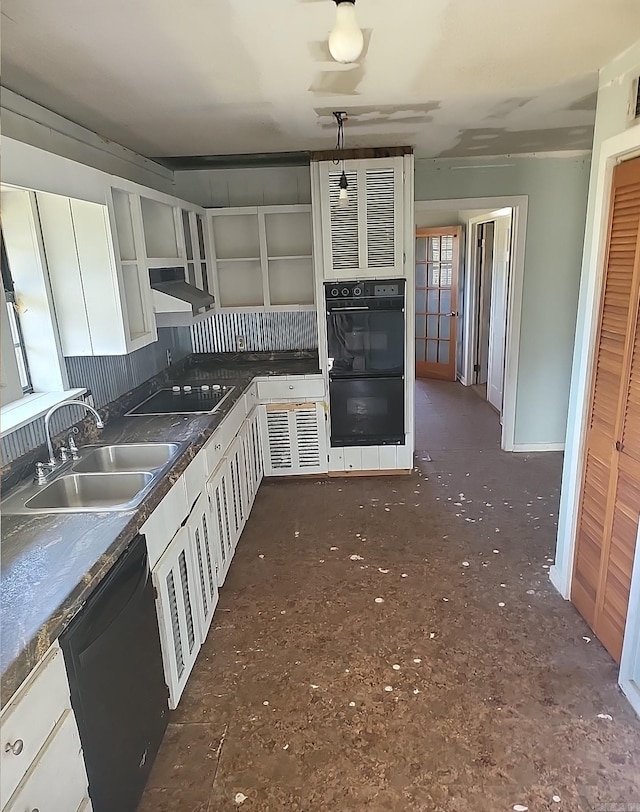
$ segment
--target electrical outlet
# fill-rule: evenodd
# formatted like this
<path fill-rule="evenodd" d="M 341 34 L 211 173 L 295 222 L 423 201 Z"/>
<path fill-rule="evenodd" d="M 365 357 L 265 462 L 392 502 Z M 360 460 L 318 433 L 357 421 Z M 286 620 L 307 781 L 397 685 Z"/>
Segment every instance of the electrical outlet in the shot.
<path fill-rule="evenodd" d="M 236 338 L 236 346 L 238 351 L 245 351 L 246 349 L 246 339 L 244 335 L 237 335 Z"/>
<path fill-rule="evenodd" d="M 172 354 L 170 349 L 166 349 L 166 356 L 167 366 L 170 366 L 172 362 Z"/>

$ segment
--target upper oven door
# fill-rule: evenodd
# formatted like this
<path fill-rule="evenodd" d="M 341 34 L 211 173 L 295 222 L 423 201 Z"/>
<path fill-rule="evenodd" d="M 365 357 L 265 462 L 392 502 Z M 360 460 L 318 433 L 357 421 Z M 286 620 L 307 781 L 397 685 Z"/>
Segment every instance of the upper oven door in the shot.
<path fill-rule="evenodd" d="M 330 378 L 402 375 L 404 371 L 404 314 L 402 310 L 372 310 L 355 306 L 346 306 L 342 309 L 334 307 L 327 314 L 327 332 Z"/>

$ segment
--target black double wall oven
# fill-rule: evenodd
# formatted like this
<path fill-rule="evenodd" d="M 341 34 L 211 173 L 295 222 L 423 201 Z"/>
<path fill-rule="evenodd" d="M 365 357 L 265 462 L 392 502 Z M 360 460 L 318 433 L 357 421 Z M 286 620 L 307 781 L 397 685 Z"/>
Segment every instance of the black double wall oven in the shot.
<path fill-rule="evenodd" d="M 405 443 L 405 382 L 404 377 L 405 339 L 405 279 L 325 283 L 329 369 L 329 387 L 332 447 L 401 444 Z"/>

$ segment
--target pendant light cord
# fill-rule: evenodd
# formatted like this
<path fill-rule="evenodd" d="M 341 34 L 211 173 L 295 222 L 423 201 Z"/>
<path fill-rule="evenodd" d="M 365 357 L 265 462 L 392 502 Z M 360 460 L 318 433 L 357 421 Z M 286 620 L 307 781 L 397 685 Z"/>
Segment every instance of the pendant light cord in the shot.
<path fill-rule="evenodd" d="M 336 152 L 344 151 L 344 120 L 346 117 L 346 113 L 342 112 L 334 112 L 333 114 L 337 123 L 337 131 Z M 333 162 L 336 166 L 341 162 L 339 157 L 333 158 Z M 344 170 L 344 159 L 342 159 L 343 168 Z"/>

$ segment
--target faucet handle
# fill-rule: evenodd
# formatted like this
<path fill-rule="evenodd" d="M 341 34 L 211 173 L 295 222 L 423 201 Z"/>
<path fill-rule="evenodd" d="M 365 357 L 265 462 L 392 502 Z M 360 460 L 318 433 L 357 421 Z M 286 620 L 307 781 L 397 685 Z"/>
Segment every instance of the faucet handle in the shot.
<path fill-rule="evenodd" d="M 35 478 L 34 479 L 35 483 L 42 485 L 42 484 L 46 484 L 47 480 L 48 474 L 53 470 L 54 466 L 51 462 L 37 462 L 35 466 L 36 470 Z"/>
<path fill-rule="evenodd" d="M 61 462 L 65 462 L 71 459 L 71 454 L 70 449 L 65 446 L 64 444 L 59 447 L 60 458 Z"/>
<path fill-rule="evenodd" d="M 78 448 L 76 443 L 74 437 L 79 432 L 78 428 L 74 426 L 69 433 L 67 440 L 67 447 L 72 459 L 77 460 L 79 455 L 78 452 Z"/>

